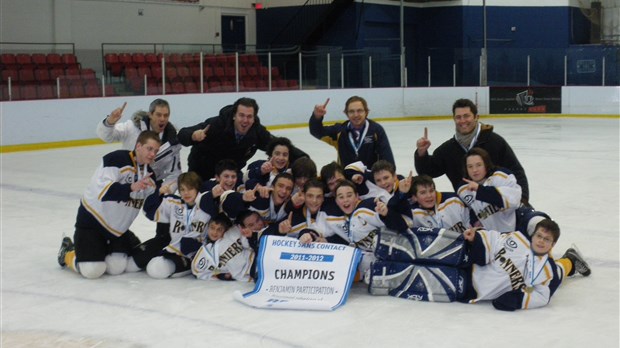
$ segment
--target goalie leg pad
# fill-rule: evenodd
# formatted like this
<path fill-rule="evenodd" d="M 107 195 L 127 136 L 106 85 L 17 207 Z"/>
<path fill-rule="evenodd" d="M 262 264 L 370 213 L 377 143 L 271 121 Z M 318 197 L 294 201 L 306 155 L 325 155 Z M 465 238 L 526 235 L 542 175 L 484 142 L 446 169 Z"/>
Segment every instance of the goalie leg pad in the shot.
<path fill-rule="evenodd" d="M 382 229 L 379 235 L 375 254 L 379 260 L 409 263 L 456 266 L 460 267 L 467 265 L 468 261 L 467 250 L 467 246 L 461 233 L 445 229 L 431 228 L 424 228 L 412 228 L 402 233 L 386 229 Z"/>
<path fill-rule="evenodd" d="M 394 262 L 378 261 L 372 264 L 370 279 L 369 292 L 374 295 L 386 295 L 413 300 L 433 302 L 452 302 L 461 298 L 465 292 L 466 286 L 466 278 L 465 271 L 459 268 L 442 266 L 424 266 Z"/>

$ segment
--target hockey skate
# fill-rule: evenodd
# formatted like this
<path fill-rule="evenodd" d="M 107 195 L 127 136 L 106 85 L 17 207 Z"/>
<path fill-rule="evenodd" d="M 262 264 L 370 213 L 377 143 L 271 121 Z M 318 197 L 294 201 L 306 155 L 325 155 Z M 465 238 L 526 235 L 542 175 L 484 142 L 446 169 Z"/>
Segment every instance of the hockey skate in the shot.
<path fill-rule="evenodd" d="M 562 258 L 568 258 L 573 264 L 573 271 L 568 275 L 573 275 L 575 271 L 584 276 L 589 276 L 591 273 L 591 269 L 578 249 L 574 243 L 565 253 Z"/>
<path fill-rule="evenodd" d="M 69 252 L 74 250 L 74 245 L 70 238 L 68 237 L 64 237 L 61 244 L 58 254 L 58 262 L 61 267 L 65 267 L 66 266 L 65 259 L 65 255 Z"/>

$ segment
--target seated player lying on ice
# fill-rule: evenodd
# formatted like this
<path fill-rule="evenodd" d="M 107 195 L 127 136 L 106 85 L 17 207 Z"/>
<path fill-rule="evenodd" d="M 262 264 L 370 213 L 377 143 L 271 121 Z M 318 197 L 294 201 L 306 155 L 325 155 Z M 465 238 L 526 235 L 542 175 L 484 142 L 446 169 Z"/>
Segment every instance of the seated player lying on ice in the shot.
<path fill-rule="evenodd" d="M 543 219 L 537 225 L 531 240 L 524 234 L 518 231 L 505 233 L 474 228 L 468 229 L 463 234 L 445 229 L 412 228 L 401 233 L 385 230 L 381 230 L 375 253 L 377 260 L 372 264 L 369 292 L 375 295 L 387 295 L 416 300 L 443 302 L 459 301 L 473 303 L 484 300 L 490 300 L 496 309 L 504 310 L 529 309 L 545 306 L 566 276 L 571 276 L 577 272 L 584 276 L 590 275 L 590 268 L 575 246 L 569 248 L 560 259 L 554 260 L 550 251 L 559 238 L 560 232 L 558 225 L 550 219 Z"/>

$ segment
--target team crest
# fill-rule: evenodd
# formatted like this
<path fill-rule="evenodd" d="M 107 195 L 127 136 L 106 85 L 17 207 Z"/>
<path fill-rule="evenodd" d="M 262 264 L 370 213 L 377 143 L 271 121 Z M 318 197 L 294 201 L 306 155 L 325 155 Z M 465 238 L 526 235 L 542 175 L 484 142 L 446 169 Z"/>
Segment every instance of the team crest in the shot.
<path fill-rule="evenodd" d="M 473 195 L 466 195 L 463 199 L 467 205 L 471 205 L 471 204 L 474 200 L 474 199 Z"/>

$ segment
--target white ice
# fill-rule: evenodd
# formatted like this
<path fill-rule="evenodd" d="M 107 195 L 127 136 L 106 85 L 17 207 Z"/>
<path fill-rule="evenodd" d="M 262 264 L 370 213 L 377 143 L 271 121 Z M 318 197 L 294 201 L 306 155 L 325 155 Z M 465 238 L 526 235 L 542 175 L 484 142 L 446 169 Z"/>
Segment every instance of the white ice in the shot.
<path fill-rule="evenodd" d="M 520 118 L 488 118 L 483 121 L 494 125 L 496 131 L 509 141 L 526 171 L 530 184 L 531 204 L 548 213 L 561 225 L 562 235 L 555 248 L 555 255 L 560 256 L 573 243 L 577 244 L 593 268 L 591 277 L 567 278 L 545 308 L 511 313 L 497 311 L 489 304 L 429 303 L 369 295 L 362 284 L 354 284 L 346 305 L 332 312 L 258 310 L 233 301 L 234 290 L 251 291 L 253 283 L 199 281 L 191 277 L 163 280 L 150 279 L 145 273 L 106 276 L 97 280 L 87 280 L 57 265 L 56 258 L 62 235 L 73 236 L 73 226 L 80 196 L 102 155 L 118 148 L 118 144 L 1 154 L 1 291 L 2 347 L 230 347 L 234 346 L 383 347 L 411 346 L 416 347 L 619 347 L 619 119 Z M 385 122 L 400 173 L 405 174 L 412 170 L 415 141 L 427 126 L 433 149 L 454 134 L 451 120 L 432 121 Z M 276 135 L 286 136 L 312 156 L 319 168 L 335 158 L 335 150 L 310 136 L 307 128 L 274 131 Z M 154 224 L 141 216 L 131 228 L 144 240 L 154 234 Z M 442 178 L 437 180 L 439 190 L 451 190 L 448 180 Z M 256 158 L 266 158 L 262 152 Z"/>

